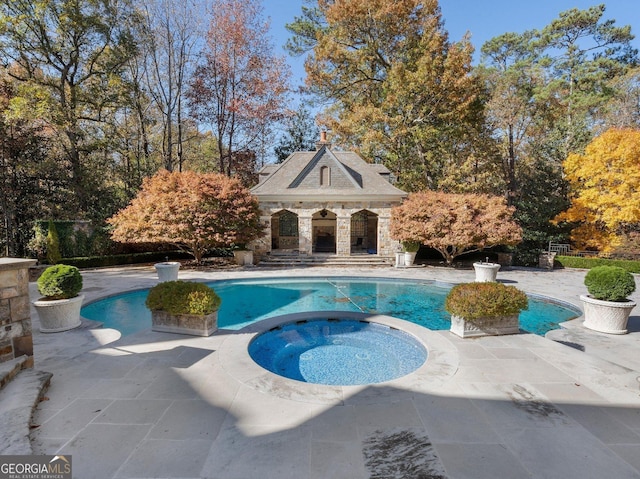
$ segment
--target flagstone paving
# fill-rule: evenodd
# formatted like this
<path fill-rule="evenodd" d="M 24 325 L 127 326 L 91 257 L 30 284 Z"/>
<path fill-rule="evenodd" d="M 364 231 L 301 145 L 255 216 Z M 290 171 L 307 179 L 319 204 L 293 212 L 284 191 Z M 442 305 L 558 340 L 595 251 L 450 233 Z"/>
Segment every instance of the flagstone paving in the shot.
<path fill-rule="evenodd" d="M 74 478 L 208 478 L 215 479 L 386 478 L 640 478 L 640 311 L 635 310 L 630 321 L 630 335 L 610 336 L 585 330 L 578 318 L 546 338 L 528 334 L 463 340 L 445 331 L 425 331 L 421 334 L 430 352 L 424 371 L 379 385 L 336 388 L 293 382 L 265 372 L 257 375 L 244 348 L 251 334 L 221 330 L 208 339 L 147 331 L 124 337 L 85 320 L 79 329 L 57 334 L 39 334 L 37 315 L 32 310 L 36 369 L 53 373 L 49 390 L 34 414 L 31 441 L 36 454 L 72 454 Z M 334 268 L 266 269 L 246 267 L 212 272 L 181 271 L 180 278 L 201 280 L 254 277 L 341 276 L 410 278 L 459 282 L 473 280 L 473 271 L 438 268 Z M 499 272 L 499 279 L 531 293 L 544 294 L 579 306 L 584 270 L 549 271 L 512 269 Z M 86 301 L 128 290 L 149 287 L 157 282 L 152 266 L 83 271 Z M 32 300 L 38 295 L 32 282 Z"/>

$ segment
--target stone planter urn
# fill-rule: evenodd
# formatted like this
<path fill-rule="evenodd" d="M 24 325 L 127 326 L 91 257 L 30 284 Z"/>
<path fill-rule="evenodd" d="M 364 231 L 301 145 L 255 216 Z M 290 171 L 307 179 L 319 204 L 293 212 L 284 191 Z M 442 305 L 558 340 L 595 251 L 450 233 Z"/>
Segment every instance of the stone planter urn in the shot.
<path fill-rule="evenodd" d="M 44 296 L 32 303 L 40 319 L 40 331 L 44 333 L 52 333 L 66 331 L 77 327 L 81 325 L 80 312 L 84 296 L 80 294 L 83 283 L 82 277 L 77 267 L 62 264 L 58 264 L 47 267 L 38 278 L 37 284 L 38 292 Z"/>
<path fill-rule="evenodd" d="M 253 265 L 253 250 L 234 250 L 233 252 L 235 261 L 238 265 L 242 266 L 247 265 Z"/>
<path fill-rule="evenodd" d="M 497 273 L 500 269 L 501 265 L 497 263 L 481 262 L 477 262 L 473 264 L 475 272 L 475 282 L 495 282 L 497 277 Z"/>
<path fill-rule="evenodd" d="M 520 330 L 519 327 L 519 313 L 512 315 L 480 318 L 470 321 L 458 316 L 452 315 L 450 331 L 460 337 L 464 338 L 493 335 L 497 335 L 518 334 Z"/>
<path fill-rule="evenodd" d="M 519 318 L 520 312 L 528 307 L 528 298 L 524 292 L 512 286 L 507 286 L 500 282 L 483 282 L 461 283 L 452 288 L 445 299 L 445 310 L 451 314 L 451 323 L 450 332 L 462 338 L 493 335 L 519 334 Z"/>
<path fill-rule="evenodd" d="M 40 331 L 44 333 L 50 333 L 66 331 L 77 327 L 81 325 L 80 314 L 80 310 L 84 299 L 84 295 L 79 295 L 68 299 L 48 300 L 43 298 L 33 302 L 33 304 L 38 314 L 40 321 Z"/>
<path fill-rule="evenodd" d="M 627 297 L 636 290 L 635 279 L 631 273 L 618 266 L 601 265 L 590 269 L 583 280 L 589 294 L 580 296 L 584 309 L 584 326 L 589 329 L 610 334 L 626 334 L 628 318 L 636 303 Z"/>
<path fill-rule="evenodd" d="M 404 252 L 404 266 L 409 266 L 413 265 L 417 252 L 412 252 L 406 251 L 408 252 Z"/>
<path fill-rule="evenodd" d="M 630 300 L 622 302 L 618 302 L 599 300 L 594 298 L 589 295 L 581 295 L 579 299 L 583 302 L 584 314 L 584 321 L 583 325 L 587 328 L 596 331 L 611 334 L 625 334 L 628 332 L 627 327 L 628 319 L 632 310 L 636 306 L 635 302 Z"/>
<path fill-rule="evenodd" d="M 180 266 L 180 262 L 173 262 L 165 261 L 167 262 L 156 263 L 154 266 L 158 275 L 159 282 L 171 281 L 175 281 L 178 279 L 178 275 Z"/>
<path fill-rule="evenodd" d="M 218 311 L 214 311 L 213 313 L 206 315 L 184 314 L 174 315 L 165 311 L 157 310 L 152 310 L 152 330 L 155 331 L 181 334 L 199 336 L 211 336 L 217 329 Z"/>
<path fill-rule="evenodd" d="M 145 303 L 151 311 L 153 331 L 199 336 L 211 336 L 217 329 L 218 315 L 221 299 L 212 288 L 203 283 L 188 281 L 171 281 L 159 283 L 149 290 Z"/>

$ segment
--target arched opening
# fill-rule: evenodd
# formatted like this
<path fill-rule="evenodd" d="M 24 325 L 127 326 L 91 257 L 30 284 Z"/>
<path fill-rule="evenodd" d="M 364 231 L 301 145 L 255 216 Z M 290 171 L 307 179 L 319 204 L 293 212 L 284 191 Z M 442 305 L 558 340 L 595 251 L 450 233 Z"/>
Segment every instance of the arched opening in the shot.
<path fill-rule="evenodd" d="M 351 215 L 351 254 L 377 254 L 378 219 L 378 215 L 367 210 L 362 210 Z"/>
<path fill-rule="evenodd" d="M 325 209 L 324 209 L 317 212 L 312 215 L 312 231 L 313 253 L 336 253 L 336 233 L 337 215 Z"/>
<path fill-rule="evenodd" d="M 288 210 L 283 210 L 271 216 L 271 226 L 272 250 L 284 250 L 293 251 L 299 249 L 298 215 Z"/>

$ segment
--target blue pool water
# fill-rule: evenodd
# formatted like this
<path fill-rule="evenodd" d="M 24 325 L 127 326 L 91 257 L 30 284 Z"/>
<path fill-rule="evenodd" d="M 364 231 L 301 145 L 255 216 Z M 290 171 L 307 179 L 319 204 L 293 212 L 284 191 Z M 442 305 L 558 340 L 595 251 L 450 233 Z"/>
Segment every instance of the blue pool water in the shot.
<path fill-rule="evenodd" d="M 218 328 L 237 330 L 253 322 L 275 316 L 306 311 L 346 311 L 383 314 L 410 321 L 434 330 L 450 329 L 450 315 L 444 311 L 444 300 L 450 288 L 433 282 L 380 279 L 336 278 L 317 278 L 309 279 L 289 278 L 287 279 L 227 280 L 207 283 L 220 295 L 222 302 L 218 317 Z M 87 318 L 103 322 L 106 327 L 117 329 L 124 335 L 151 328 L 151 314 L 144 304 L 148 291 L 140 290 L 106 298 L 83 306 L 81 314 Z M 579 315 L 577 310 L 530 296 L 529 309 L 520 314 L 521 329 L 543 336 L 549 330 L 559 328 L 558 324 Z"/>
<path fill-rule="evenodd" d="M 384 325 L 371 322 L 335 318 L 337 319 L 313 319 L 286 324 L 258 335 L 249 345 L 249 353 L 255 362 L 271 372 L 288 378 L 310 383 L 332 385 L 356 385 L 378 383 L 401 377 L 414 371 L 424 363 L 427 357 L 427 352 L 423 345 L 411 335 Z"/>

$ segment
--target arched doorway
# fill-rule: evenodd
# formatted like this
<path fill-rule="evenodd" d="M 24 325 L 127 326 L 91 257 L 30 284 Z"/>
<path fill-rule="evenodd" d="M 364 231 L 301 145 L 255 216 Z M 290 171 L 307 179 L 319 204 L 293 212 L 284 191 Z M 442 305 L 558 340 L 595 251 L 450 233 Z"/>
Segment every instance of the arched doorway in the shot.
<path fill-rule="evenodd" d="M 378 219 L 378 215 L 367 210 L 362 210 L 351 215 L 351 254 L 377 254 Z"/>
<path fill-rule="evenodd" d="M 317 212 L 312 215 L 312 231 L 313 253 L 336 253 L 336 233 L 337 215 L 329 211 L 325 209 Z"/>
<path fill-rule="evenodd" d="M 288 210 L 283 210 L 271 216 L 271 228 L 272 250 L 276 251 L 294 251 L 299 249 L 298 215 Z"/>

